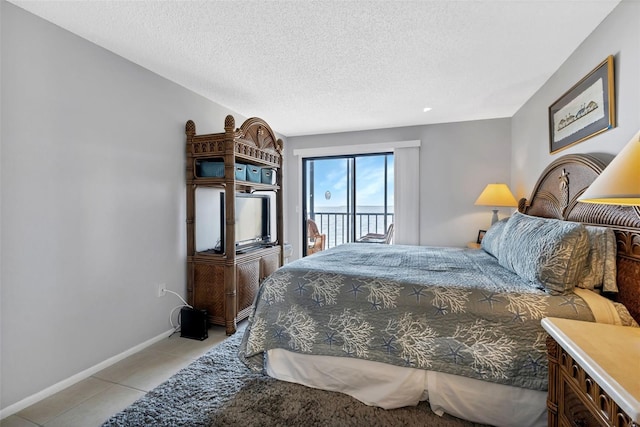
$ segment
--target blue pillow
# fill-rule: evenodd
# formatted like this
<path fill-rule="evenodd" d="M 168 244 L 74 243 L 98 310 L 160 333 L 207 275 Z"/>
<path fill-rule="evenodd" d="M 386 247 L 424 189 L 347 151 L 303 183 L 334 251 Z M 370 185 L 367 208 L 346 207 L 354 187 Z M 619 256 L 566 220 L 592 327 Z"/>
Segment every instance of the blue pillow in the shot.
<path fill-rule="evenodd" d="M 553 219 L 534 217 L 516 212 L 507 222 L 504 229 L 499 249 L 499 264 L 517 274 L 521 277 L 536 284 L 552 295 L 560 295 L 571 292 L 583 275 L 583 270 L 589 251 L 589 238 L 584 225 L 574 222 Z"/>
<path fill-rule="evenodd" d="M 500 244 L 505 225 L 509 218 L 505 218 L 493 224 L 486 232 L 481 242 L 482 249 L 496 258 L 498 258 Z"/>

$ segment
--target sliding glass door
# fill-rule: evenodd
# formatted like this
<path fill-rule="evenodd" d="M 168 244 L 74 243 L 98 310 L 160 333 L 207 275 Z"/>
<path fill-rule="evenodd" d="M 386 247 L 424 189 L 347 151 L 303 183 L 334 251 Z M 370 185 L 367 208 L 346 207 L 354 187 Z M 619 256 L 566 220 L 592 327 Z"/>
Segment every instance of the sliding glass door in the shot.
<path fill-rule="evenodd" d="M 303 159 L 303 218 L 306 253 L 311 253 L 356 240 L 368 233 L 384 234 L 393 220 L 394 211 L 393 206 L 394 197 L 393 174 L 393 154 L 389 153 L 382 154 L 313 158 Z M 314 224 L 320 235 L 318 245 L 314 240 Z"/>

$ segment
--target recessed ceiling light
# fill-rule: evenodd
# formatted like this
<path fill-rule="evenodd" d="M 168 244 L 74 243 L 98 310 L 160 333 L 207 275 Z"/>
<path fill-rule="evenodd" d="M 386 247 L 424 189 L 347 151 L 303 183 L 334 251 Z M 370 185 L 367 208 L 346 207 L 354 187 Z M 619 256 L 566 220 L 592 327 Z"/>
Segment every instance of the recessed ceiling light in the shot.
<path fill-rule="evenodd" d="M 423 111 L 426 112 L 427 112 L 433 109 L 430 107 L 425 107 Z"/>

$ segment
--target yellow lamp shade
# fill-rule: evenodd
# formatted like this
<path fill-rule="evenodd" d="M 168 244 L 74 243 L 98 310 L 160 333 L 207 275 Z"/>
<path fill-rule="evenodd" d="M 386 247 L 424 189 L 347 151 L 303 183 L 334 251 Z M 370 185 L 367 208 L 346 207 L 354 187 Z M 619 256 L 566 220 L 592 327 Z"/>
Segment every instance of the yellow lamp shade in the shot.
<path fill-rule="evenodd" d="M 499 207 L 517 207 L 517 201 L 506 184 L 500 183 L 495 184 L 488 184 L 482 192 L 475 202 L 475 205 Z M 493 209 L 493 213 L 491 221 L 491 225 L 495 224 L 498 220 L 498 209 Z"/>
<path fill-rule="evenodd" d="M 506 184 L 499 183 L 497 184 L 488 184 L 477 199 L 474 204 L 484 206 L 492 206 L 517 207 L 517 201 Z"/>
<path fill-rule="evenodd" d="M 640 130 L 613 160 L 578 199 L 578 201 L 588 203 L 609 204 L 631 206 L 640 206 Z"/>

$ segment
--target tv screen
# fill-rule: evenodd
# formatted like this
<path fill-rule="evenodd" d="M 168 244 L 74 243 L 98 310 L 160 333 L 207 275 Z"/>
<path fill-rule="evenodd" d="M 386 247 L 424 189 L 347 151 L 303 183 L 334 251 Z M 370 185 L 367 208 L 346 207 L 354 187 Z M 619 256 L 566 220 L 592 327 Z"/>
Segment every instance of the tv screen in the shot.
<path fill-rule="evenodd" d="M 235 242 L 236 250 L 241 250 L 253 247 L 258 247 L 270 242 L 270 199 L 268 195 L 261 195 L 237 193 L 235 200 Z M 224 218 L 221 225 L 222 236 L 225 236 L 224 229 L 225 223 Z M 221 203 L 222 207 L 221 211 L 224 212 L 224 203 Z"/>

